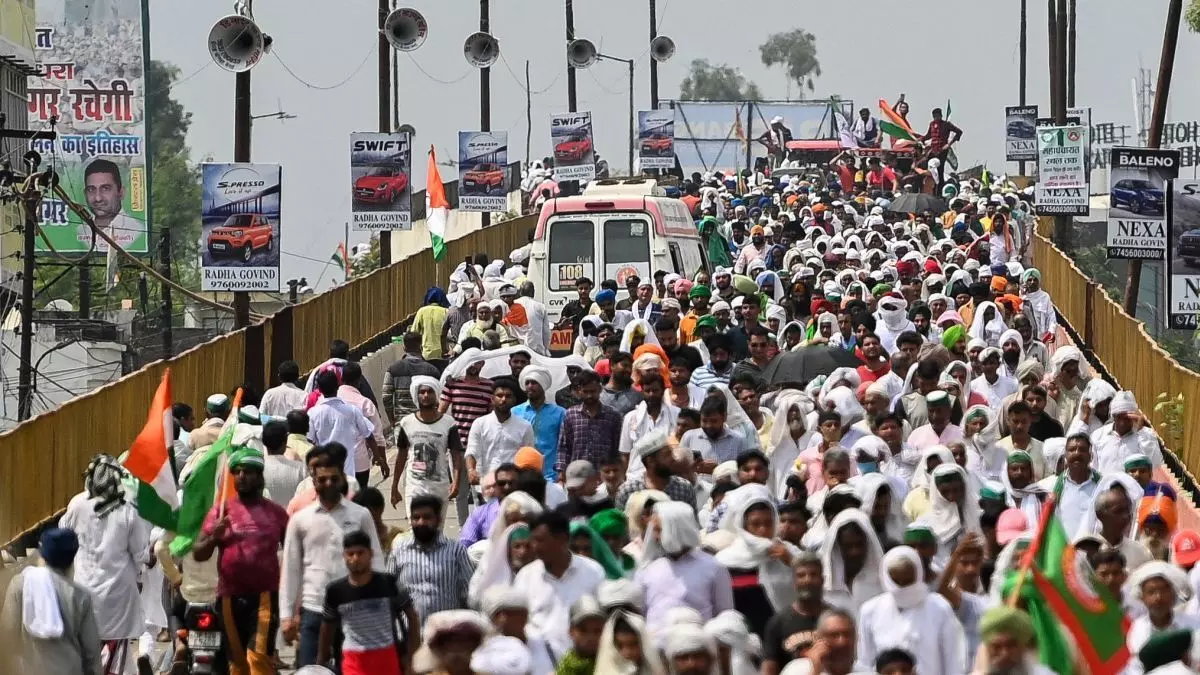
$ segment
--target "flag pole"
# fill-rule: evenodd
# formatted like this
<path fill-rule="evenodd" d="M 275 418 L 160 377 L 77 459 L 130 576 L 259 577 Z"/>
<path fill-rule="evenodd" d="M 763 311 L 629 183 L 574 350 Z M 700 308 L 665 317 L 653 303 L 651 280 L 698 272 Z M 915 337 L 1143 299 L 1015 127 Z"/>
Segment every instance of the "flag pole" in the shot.
<path fill-rule="evenodd" d="M 226 492 L 232 481 L 232 476 L 228 467 L 229 452 L 225 452 L 221 459 L 222 466 L 218 473 L 221 478 L 221 482 L 218 488 L 217 495 L 219 502 L 218 520 L 224 517 L 225 513 Z M 236 392 L 232 403 L 229 421 L 233 423 L 236 428 L 237 421 L 237 417 L 243 395 L 243 389 L 239 387 Z"/>
<path fill-rule="evenodd" d="M 1057 505 L 1058 498 L 1061 493 L 1062 479 L 1058 480 L 1058 487 L 1044 506 L 1040 514 L 1038 526 L 1035 536 L 1030 547 L 1023 555 L 1016 584 L 1007 599 L 1006 603 L 1009 608 L 1017 608 L 1022 588 L 1028 580 L 1037 555 L 1039 551 L 1046 532 Z"/>

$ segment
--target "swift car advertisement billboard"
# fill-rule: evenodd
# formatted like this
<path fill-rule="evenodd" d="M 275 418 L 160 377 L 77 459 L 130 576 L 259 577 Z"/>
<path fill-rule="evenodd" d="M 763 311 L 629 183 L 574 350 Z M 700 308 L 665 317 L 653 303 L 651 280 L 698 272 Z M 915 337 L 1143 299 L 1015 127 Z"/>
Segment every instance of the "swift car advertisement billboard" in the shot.
<path fill-rule="evenodd" d="M 356 132 L 350 135 L 350 153 L 352 204 L 352 230 L 357 231 L 411 230 L 411 141 L 408 133 L 388 133 Z"/>
<path fill-rule="evenodd" d="M 595 176 L 595 158 L 592 116 L 590 112 L 581 112 L 556 114 L 551 116 L 551 141 L 555 163 L 555 172 L 561 180 L 569 180 L 592 181 Z"/>

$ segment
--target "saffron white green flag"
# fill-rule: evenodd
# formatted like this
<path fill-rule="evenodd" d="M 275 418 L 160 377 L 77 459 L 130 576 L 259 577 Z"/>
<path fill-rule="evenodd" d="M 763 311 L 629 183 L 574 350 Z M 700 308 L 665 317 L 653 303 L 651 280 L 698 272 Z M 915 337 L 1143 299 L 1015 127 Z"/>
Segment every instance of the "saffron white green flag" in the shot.
<path fill-rule="evenodd" d="M 427 176 L 427 205 L 426 222 L 431 236 L 431 247 L 435 261 L 440 261 L 445 257 L 447 248 L 445 241 L 448 216 L 450 205 L 446 197 L 445 191 L 438 168 L 435 148 L 431 146 L 429 154 Z"/>

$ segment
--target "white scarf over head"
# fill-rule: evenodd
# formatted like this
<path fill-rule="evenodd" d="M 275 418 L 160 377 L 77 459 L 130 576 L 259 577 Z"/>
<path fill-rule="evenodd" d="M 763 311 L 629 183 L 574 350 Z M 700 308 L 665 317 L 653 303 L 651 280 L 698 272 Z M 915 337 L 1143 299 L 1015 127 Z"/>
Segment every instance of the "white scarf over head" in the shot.
<path fill-rule="evenodd" d="M 879 574 L 879 565 L 883 557 L 883 551 L 869 519 L 866 514 L 857 509 L 849 508 L 838 514 L 829 525 L 828 532 L 818 551 L 824 567 L 824 589 L 827 596 L 836 593 L 843 594 L 851 605 L 843 608 L 856 613 L 862 602 L 884 591 Z M 865 535 L 867 546 L 866 558 L 858 575 L 849 581 L 845 577 L 845 566 L 838 540 L 838 533 L 845 527 L 857 527 Z"/>
<path fill-rule="evenodd" d="M 1008 328 L 1003 319 L 999 309 L 993 302 L 983 302 L 975 309 L 971 326 L 968 333 L 971 338 L 982 340 L 987 347 L 999 347 L 1001 337 Z M 993 310 L 992 319 L 985 321 L 985 317 L 989 308 Z"/>
<path fill-rule="evenodd" d="M 717 562 L 730 569 L 758 569 L 759 581 L 775 611 L 781 611 L 792 603 L 795 598 L 795 591 L 790 566 L 768 556 L 769 549 L 777 543 L 783 543 L 795 556 L 800 550 L 777 539 L 768 539 L 755 536 L 744 529 L 744 517 L 751 507 L 766 506 L 778 527 L 778 514 L 775 502 L 764 485 L 752 484 L 743 486 L 727 494 L 730 505 L 723 527 L 734 534 L 733 542 L 715 555 Z"/>
<path fill-rule="evenodd" d="M 980 509 L 978 505 L 977 490 L 973 495 L 966 471 L 952 461 L 938 465 L 928 487 L 931 504 L 929 512 L 922 517 L 921 521 L 931 526 L 935 535 L 944 544 L 948 543 L 958 536 L 970 532 L 980 532 Z M 937 475 L 957 474 L 964 485 L 963 504 L 948 501 L 937 488 Z"/>

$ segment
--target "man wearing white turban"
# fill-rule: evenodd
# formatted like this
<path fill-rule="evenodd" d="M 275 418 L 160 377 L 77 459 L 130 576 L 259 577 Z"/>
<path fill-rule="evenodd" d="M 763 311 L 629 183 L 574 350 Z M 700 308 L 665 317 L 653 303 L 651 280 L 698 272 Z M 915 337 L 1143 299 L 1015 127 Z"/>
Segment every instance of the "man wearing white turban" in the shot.
<path fill-rule="evenodd" d="M 523 593 L 510 585 L 500 584 L 491 587 L 483 593 L 480 610 L 492 622 L 500 636 L 517 642 L 508 642 L 504 651 L 515 664 L 517 655 L 523 652 L 524 656 L 521 660 L 525 665 L 525 670 L 495 669 L 505 662 L 499 659 L 502 653 L 499 649 L 489 650 L 489 645 L 498 638 L 492 638 L 476 651 L 472 659 L 472 669 L 479 673 L 536 673 L 553 673 L 555 659 L 545 641 L 526 630 L 529 614 L 529 600 Z"/>
<path fill-rule="evenodd" d="M 546 672 L 542 670 L 530 671 L 535 665 L 530 649 L 519 639 L 501 635 L 489 638 L 471 654 L 470 667 L 473 672 L 479 675 L 527 675 L 532 672 Z"/>
<path fill-rule="evenodd" d="M 1148 419 L 1140 412 L 1132 392 L 1121 390 L 1114 395 L 1109 406 L 1110 421 L 1092 434 L 1093 454 L 1096 460 L 1096 468 L 1103 474 L 1124 471 L 1124 460 L 1132 454 L 1146 454 L 1155 468 L 1163 464 L 1162 454 L 1158 440 Z"/>
<path fill-rule="evenodd" d="M 717 562 L 712 555 L 701 549 L 699 527 L 693 511 L 686 503 L 661 501 L 655 503 L 651 519 L 643 538 L 644 550 L 641 568 L 634 579 L 644 593 L 647 623 L 655 633 L 664 630 L 671 609 L 682 607 L 694 609 L 705 622 L 720 613 L 735 608 L 729 571 Z"/>
<path fill-rule="evenodd" d="M 909 546 L 901 546 L 886 552 L 880 564 L 880 576 L 886 592 L 865 602 L 861 608 L 857 651 L 859 664 L 874 664 L 880 653 L 890 648 L 903 648 L 916 656 L 918 673 L 938 673 L 947 674 L 964 672 L 965 643 L 962 629 L 948 601 L 940 595 L 931 594 L 928 586 L 921 577 L 922 563 L 918 552 Z"/>
<path fill-rule="evenodd" d="M 437 378 L 417 374 L 411 378 L 409 392 L 417 408 L 416 412 L 404 416 L 397 425 L 396 441 L 398 450 L 392 480 L 391 503 L 394 508 L 403 498 L 406 502 L 406 513 L 413 497 L 423 495 L 434 495 L 445 504 L 442 522 L 451 499 L 457 494 L 459 470 L 463 465 L 463 447 L 457 425 L 452 416 L 438 410 L 443 386 Z"/>
<path fill-rule="evenodd" d="M 684 624 L 674 627 L 667 638 L 665 651 L 671 675 L 717 675 L 721 672 L 718 661 L 715 641 L 707 635 L 702 627 L 691 624 Z"/>

